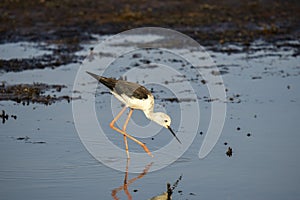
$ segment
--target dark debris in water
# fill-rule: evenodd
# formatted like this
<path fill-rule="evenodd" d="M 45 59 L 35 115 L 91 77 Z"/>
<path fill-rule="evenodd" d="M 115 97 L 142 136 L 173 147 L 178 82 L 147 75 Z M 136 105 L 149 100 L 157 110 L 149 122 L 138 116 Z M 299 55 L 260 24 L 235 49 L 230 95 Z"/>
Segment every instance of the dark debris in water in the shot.
<path fill-rule="evenodd" d="M 32 142 L 32 144 L 46 144 L 46 142 L 44 141 L 34 141 L 36 142 Z"/>
<path fill-rule="evenodd" d="M 17 116 L 15 115 L 10 115 L 5 112 L 5 110 L 2 110 L 2 114 L 1 112 L 0 117 L 2 120 L 3 125 L 9 118 L 10 117 L 16 120 L 17 118 Z"/>
<path fill-rule="evenodd" d="M 212 102 L 220 100 L 217 98 L 210 98 L 205 96 L 203 97 L 205 102 Z"/>
<path fill-rule="evenodd" d="M 28 105 L 31 103 L 39 103 L 41 104 L 50 105 L 55 102 L 65 100 L 69 102 L 74 99 L 72 97 L 65 95 L 61 96 L 57 96 L 52 93 L 59 92 L 64 88 L 67 86 L 61 85 L 50 85 L 42 83 L 25 84 L 7 85 L 3 83 L 0 87 L 0 101 L 14 101 L 18 103 L 22 103 L 24 105 Z M 46 92 L 51 92 L 51 96 L 50 94 L 46 94 Z"/>
<path fill-rule="evenodd" d="M 197 99 L 187 98 L 181 98 L 179 99 L 175 97 L 174 98 L 172 97 L 168 98 L 161 98 L 160 100 L 163 102 L 179 103 L 184 102 L 195 102 L 196 100 Z"/>
<path fill-rule="evenodd" d="M 24 141 L 25 143 L 38 144 L 46 144 L 46 142 L 44 141 L 31 141 L 31 138 L 27 136 L 21 136 L 16 138 L 12 137 L 13 138 L 18 141 Z"/>
<path fill-rule="evenodd" d="M 239 94 L 233 94 L 233 95 L 228 97 L 228 103 L 241 103 L 242 102 L 240 98 L 242 96 Z"/>
<path fill-rule="evenodd" d="M 23 136 L 25 137 L 17 137 L 16 140 L 17 140 L 24 141 L 22 140 L 26 141 L 30 139 L 28 136 Z"/>
<path fill-rule="evenodd" d="M 178 179 L 173 183 L 171 190 L 174 191 L 178 185 L 179 183 L 182 179 L 182 176 L 184 175 L 180 175 Z"/>
<path fill-rule="evenodd" d="M 262 77 L 260 76 L 252 76 L 252 79 L 255 79 L 253 80 L 258 79 L 262 79 Z"/>
<path fill-rule="evenodd" d="M 233 151 L 231 147 L 228 147 L 227 152 L 226 150 L 226 155 L 229 157 L 231 157 L 233 153 Z"/>

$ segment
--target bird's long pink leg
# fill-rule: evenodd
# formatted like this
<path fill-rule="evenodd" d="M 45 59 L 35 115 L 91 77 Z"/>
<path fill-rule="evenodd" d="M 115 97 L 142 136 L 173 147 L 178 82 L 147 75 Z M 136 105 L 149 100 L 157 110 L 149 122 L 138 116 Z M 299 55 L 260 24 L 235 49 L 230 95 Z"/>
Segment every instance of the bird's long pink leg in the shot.
<path fill-rule="evenodd" d="M 127 107 L 124 107 L 116 117 L 112 120 L 110 124 L 110 128 L 111 128 L 116 131 L 120 133 L 124 136 L 127 137 L 141 146 L 144 149 L 145 153 L 146 151 L 152 158 L 153 156 L 145 144 L 136 139 L 132 136 L 126 133 L 126 131 L 121 130 L 114 126 L 114 124 L 120 117 L 124 112 L 125 111 Z M 127 125 L 126 123 L 126 121 L 124 125 L 123 128 L 124 130 L 124 126 L 125 126 L 125 130 L 128 123 L 127 121 Z M 132 110 L 131 113 L 127 119 L 128 119 L 129 122 L 129 119 L 132 113 Z M 127 144 L 127 140 L 126 138 L 126 142 Z M 128 155 L 129 157 L 129 152 Z M 125 125 L 126 124 L 126 127 Z"/>
<path fill-rule="evenodd" d="M 133 109 L 130 109 L 128 116 L 123 126 L 123 127 L 122 131 L 126 132 L 126 129 L 130 118 L 131 118 L 133 111 Z M 128 148 L 127 138 L 125 134 L 124 136 L 124 140 L 126 153 L 127 153 L 127 157 L 130 158 Z"/>

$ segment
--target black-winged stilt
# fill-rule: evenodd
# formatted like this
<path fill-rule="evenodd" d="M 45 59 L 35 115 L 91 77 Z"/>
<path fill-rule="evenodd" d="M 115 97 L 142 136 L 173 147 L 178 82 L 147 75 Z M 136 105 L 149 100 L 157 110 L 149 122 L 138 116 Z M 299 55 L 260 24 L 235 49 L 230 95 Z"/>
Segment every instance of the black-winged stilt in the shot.
<path fill-rule="evenodd" d="M 160 112 L 154 112 L 154 98 L 150 91 L 143 86 L 136 83 L 130 82 L 123 80 L 117 80 L 113 78 L 108 78 L 97 75 L 90 72 L 86 72 L 93 77 L 101 83 L 110 89 L 111 93 L 120 101 L 126 105 L 111 122 L 110 127 L 114 130 L 122 134 L 124 137 L 125 148 L 128 158 L 130 157 L 129 154 L 127 141 L 127 137 L 135 142 L 141 146 L 149 155 L 153 157 L 151 153 L 145 144 L 135 138 L 127 133 L 126 132 L 126 128 L 130 118 L 134 109 L 142 110 L 147 118 L 166 128 L 170 130 L 170 131 L 180 144 L 181 142 L 173 131 L 170 126 L 171 124 L 171 118 L 167 114 Z M 114 126 L 114 124 L 120 117 L 129 106 L 130 110 L 128 116 L 123 126 L 122 130 Z"/>

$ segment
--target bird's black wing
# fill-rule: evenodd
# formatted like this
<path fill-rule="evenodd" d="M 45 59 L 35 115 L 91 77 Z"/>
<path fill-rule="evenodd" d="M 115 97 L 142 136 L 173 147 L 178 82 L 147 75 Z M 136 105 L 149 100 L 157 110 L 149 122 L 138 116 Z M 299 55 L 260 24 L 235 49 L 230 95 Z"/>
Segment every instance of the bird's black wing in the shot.
<path fill-rule="evenodd" d="M 136 83 L 129 82 L 121 80 L 118 80 L 117 83 L 116 83 L 113 91 L 120 95 L 124 94 L 130 97 L 133 97 L 139 99 L 147 99 L 149 94 L 150 96 L 151 94 L 145 87 L 140 85 Z"/>
<path fill-rule="evenodd" d="M 101 83 L 110 89 L 110 90 L 115 92 L 120 95 L 124 94 L 128 96 L 129 97 L 133 97 L 139 99 L 147 99 L 149 94 L 150 96 L 151 94 L 145 87 L 140 85 L 136 83 L 126 81 L 122 80 L 117 80 L 113 78 L 108 78 L 94 74 L 90 72 L 86 72 L 96 79 Z"/>

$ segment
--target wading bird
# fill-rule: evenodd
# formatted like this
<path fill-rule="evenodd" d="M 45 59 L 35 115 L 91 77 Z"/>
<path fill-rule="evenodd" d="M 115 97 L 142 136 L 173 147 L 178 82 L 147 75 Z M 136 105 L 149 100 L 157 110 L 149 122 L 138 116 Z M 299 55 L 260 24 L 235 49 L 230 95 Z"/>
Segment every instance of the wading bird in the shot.
<path fill-rule="evenodd" d="M 136 83 L 130 82 L 123 80 L 117 80 L 113 78 L 108 78 L 97 75 L 90 72 L 86 72 L 93 77 L 101 83 L 110 89 L 111 93 L 120 101 L 126 105 L 111 122 L 110 127 L 114 130 L 122 134 L 124 137 L 125 148 L 128 158 L 130 157 L 128 149 L 127 138 L 131 139 L 142 147 L 149 155 L 153 157 L 151 153 L 145 144 L 135 138 L 127 133 L 126 132 L 126 128 L 130 118 L 134 109 L 142 110 L 147 118 L 168 129 L 169 129 L 172 134 L 177 140 L 180 144 L 181 142 L 173 131 L 170 126 L 171 124 L 171 118 L 167 114 L 160 112 L 154 112 L 154 98 L 150 91 L 143 86 Z M 124 112 L 126 108 L 130 108 L 128 116 L 123 126 L 122 130 L 114 126 L 114 124 L 120 117 Z"/>

